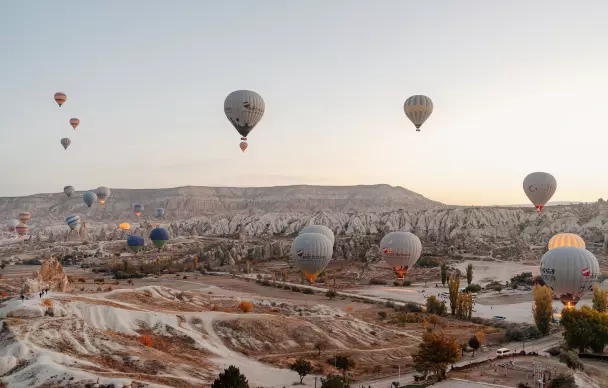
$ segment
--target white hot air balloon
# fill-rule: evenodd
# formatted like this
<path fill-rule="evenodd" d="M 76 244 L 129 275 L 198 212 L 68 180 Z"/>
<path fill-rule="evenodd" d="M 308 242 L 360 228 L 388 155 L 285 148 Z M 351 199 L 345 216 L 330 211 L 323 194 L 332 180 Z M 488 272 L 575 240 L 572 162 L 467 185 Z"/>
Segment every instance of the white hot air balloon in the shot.
<path fill-rule="evenodd" d="M 307 233 L 318 233 L 323 235 L 329 239 L 333 247 L 335 241 L 335 237 L 333 231 L 327 227 L 323 225 L 309 225 L 305 227 L 299 232 L 299 235 Z"/>
<path fill-rule="evenodd" d="M 242 136 L 241 140 L 246 141 L 248 135 L 261 120 L 265 111 L 265 103 L 262 97 L 257 92 L 246 90 L 238 90 L 229 94 L 226 98 L 224 104 L 224 110 L 228 119 L 239 133 Z"/>
<path fill-rule="evenodd" d="M 584 296 L 588 291 L 592 290 L 595 283 L 600 273 L 599 263 L 594 255 L 586 249 L 574 247 L 559 247 L 547 251 L 543 256 L 540 263 L 540 269 L 541 275 L 546 285 L 552 290 L 554 295 L 566 306 L 569 307 L 576 305 Z"/>
<path fill-rule="evenodd" d="M 333 246 L 328 238 L 321 234 L 317 233 L 306 233 L 298 235 L 294 240 L 291 247 L 291 256 L 294 260 L 296 266 L 302 271 L 304 275 L 309 281 L 314 282 L 316 278 L 330 262 L 333 252 Z"/>
<path fill-rule="evenodd" d="M 409 270 L 417 262 L 421 255 L 422 249 L 422 244 L 420 240 L 417 236 L 409 232 L 397 231 L 389 233 L 383 237 L 380 243 L 380 249 L 382 256 L 385 261 L 396 273 L 399 279 L 403 279 Z"/>
<path fill-rule="evenodd" d="M 553 196 L 557 188 L 557 183 L 555 178 L 551 174 L 544 172 L 533 172 L 526 176 L 523 182 L 523 189 L 528 198 L 537 209 L 540 212 Z"/>

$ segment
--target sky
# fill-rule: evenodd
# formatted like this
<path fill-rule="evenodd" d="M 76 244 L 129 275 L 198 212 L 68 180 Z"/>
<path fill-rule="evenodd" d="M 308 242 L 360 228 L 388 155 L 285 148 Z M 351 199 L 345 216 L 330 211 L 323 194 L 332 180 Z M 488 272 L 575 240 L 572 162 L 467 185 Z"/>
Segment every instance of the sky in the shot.
<path fill-rule="evenodd" d="M 522 179 L 533 170 L 554 174 L 559 185 L 552 201 L 594 201 L 608 196 L 608 182 L 605 178 L 608 144 L 606 105 L 608 57 L 608 1 L 472 1 L 408 0 L 206 1 L 108 0 L 101 2 L 31 0 L 27 2 L 0 0 L 0 181 L 0 197 L 60 191 L 68 184 L 82 191 L 104 185 L 113 188 L 152 188 L 186 186 L 266 186 L 299 184 L 344 185 L 384 183 L 401 186 L 443 203 L 458 205 L 527 204 Z M 249 149 L 243 154 L 239 148 L 240 136 L 224 116 L 223 101 L 230 91 L 252 89 L 264 98 L 267 112 L 249 136 Z M 404 115 L 403 104 L 407 96 L 424 93 L 433 99 L 434 111 L 419 133 Z M 59 109 L 53 100 L 54 92 L 66 92 L 68 102 Z M 82 121 L 75 132 L 68 123 L 72 116 Z M 64 136 L 73 140 L 66 152 L 59 142 Z"/>

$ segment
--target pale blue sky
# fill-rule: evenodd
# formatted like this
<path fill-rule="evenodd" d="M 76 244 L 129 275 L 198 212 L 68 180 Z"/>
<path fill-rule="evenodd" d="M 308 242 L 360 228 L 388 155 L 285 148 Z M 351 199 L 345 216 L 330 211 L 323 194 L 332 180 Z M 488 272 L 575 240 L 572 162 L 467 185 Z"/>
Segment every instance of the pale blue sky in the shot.
<path fill-rule="evenodd" d="M 104 1 L 0 1 L 0 165 L 0 195 L 7 196 L 59 191 L 69 183 L 79 190 L 105 186 L 127 188 L 169 187 L 186 185 L 253 186 L 300 184 L 338 185 L 384 183 L 402 186 L 448 204 L 527 203 L 521 182 L 529 171 L 548 171 L 558 179 L 558 190 L 553 200 L 592 200 L 608 196 L 606 114 L 608 82 L 608 1 L 411 1 L 407 0 L 207 1 L 108 0 Z M 266 103 L 265 117 L 249 136 L 249 149 L 243 155 L 238 147 L 239 137 L 222 112 L 225 95 L 239 88 L 260 92 Z M 403 102 L 411 94 L 426 94 L 434 100 L 435 112 L 418 134 L 403 113 Z M 55 91 L 67 92 L 68 102 L 60 109 L 52 100 Z M 73 116 L 81 118 L 81 126 L 74 132 L 67 122 Z M 73 143 L 65 152 L 58 140 L 69 136 Z"/>

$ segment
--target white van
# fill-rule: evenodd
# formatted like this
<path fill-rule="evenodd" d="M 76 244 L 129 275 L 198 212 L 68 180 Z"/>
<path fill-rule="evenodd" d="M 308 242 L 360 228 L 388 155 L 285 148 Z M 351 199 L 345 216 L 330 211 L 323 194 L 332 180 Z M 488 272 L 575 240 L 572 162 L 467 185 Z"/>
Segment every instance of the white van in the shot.
<path fill-rule="evenodd" d="M 511 350 L 508 348 L 501 348 L 496 351 L 496 354 L 498 357 L 499 358 L 505 357 L 511 355 Z"/>

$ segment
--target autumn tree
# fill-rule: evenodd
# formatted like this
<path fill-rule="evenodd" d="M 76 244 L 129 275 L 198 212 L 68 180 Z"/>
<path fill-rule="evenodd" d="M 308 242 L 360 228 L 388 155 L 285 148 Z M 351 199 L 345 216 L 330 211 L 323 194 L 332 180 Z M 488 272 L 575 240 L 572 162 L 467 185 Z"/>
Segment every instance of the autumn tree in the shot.
<path fill-rule="evenodd" d="M 440 269 L 441 267 L 441 282 L 444 287 L 447 281 L 447 265 L 446 263 L 442 263 Z"/>
<path fill-rule="evenodd" d="M 434 328 L 439 322 L 440 324 L 441 320 L 440 316 L 435 314 L 432 314 L 428 316 L 427 319 L 428 324 L 432 324 Z"/>
<path fill-rule="evenodd" d="M 419 345 L 417 352 L 412 355 L 416 370 L 425 375 L 430 372 L 434 373 L 440 381 L 445 377 L 447 366 L 453 364 L 459 359 L 459 346 L 455 338 L 447 336 L 440 332 L 427 332 L 423 334 L 422 341 Z"/>
<path fill-rule="evenodd" d="M 533 287 L 532 293 L 533 297 L 532 314 L 537 328 L 543 335 L 547 335 L 550 329 L 550 325 L 552 318 L 553 311 L 552 304 L 553 301 L 552 292 L 547 286 L 537 286 L 539 285 Z"/>
<path fill-rule="evenodd" d="M 568 347 L 577 349 L 582 353 L 586 348 L 590 348 L 593 352 L 601 353 L 608 342 L 608 313 L 601 313 L 596 310 L 583 305 L 580 309 L 572 308 L 563 308 L 560 323 L 564 330 L 563 335 Z"/>
<path fill-rule="evenodd" d="M 312 364 L 308 361 L 302 358 L 297 358 L 294 363 L 290 365 L 290 369 L 298 373 L 298 374 L 300 378 L 300 384 L 303 384 L 303 378 L 310 373 L 313 369 L 313 368 Z"/>
<path fill-rule="evenodd" d="M 472 316 L 472 311 L 473 303 L 472 294 L 468 292 L 459 292 L 457 296 L 457 300 L 456 317 L 459 319 L 470 320 Z"/>
<path fill-rule="evenodd" d="M 459 276 L 453 276 L 448 282 L 449 295 L 450 303 L 451 315 L 456 315 L 457 308 L 458 302 L 458 297 L 460 285 L 460 280 Z"/>
<path fill-rule="evenodd" d="M 348 370 L 353 368 L 357 365 L 356 364 L 354 360 L 348 356 L 344 355 L 336 355 L 335 358 L 335 367 L 342 371 L 343 377 L 346 381 L 346 374 Z"/>
<path fill-rule="evenodd" d="M 196 270 L 198 267 L 198 256 L 194 256 L 193 263 L 193 270 Z"/>
<path fill-rule="evenodd" d="M 474 264 L 470 263 L 467 265 L 466 272 L 467 285 L 469 285 L 472 283 L 473 275 L 473 265 Z"/>
<path fill-rule="evenodd" d="M 593 304 L 593 308 L 597 311 L 601 313 L 606 313 L 608 309 L 608 291 L 600 290 L 597 284 L 594 285 L 592 302 Z"/>
<path fill-rule="evenodd" d="M 245 376 L 241 374 L 239 368 L 232 365 L 219 374 L 217 379 L 213 382 L 212 388 L 249 388 L 248 382 Z"/>

